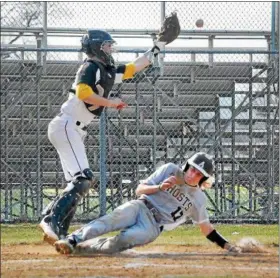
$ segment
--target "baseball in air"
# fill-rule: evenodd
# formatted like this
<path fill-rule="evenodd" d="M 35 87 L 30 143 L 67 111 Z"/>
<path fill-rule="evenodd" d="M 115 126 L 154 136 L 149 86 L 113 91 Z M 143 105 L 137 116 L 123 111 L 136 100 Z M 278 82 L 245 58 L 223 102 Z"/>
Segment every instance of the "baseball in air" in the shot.
<path fill-rule="evenodd" d="M 201 28 L 203 27 L 204 23 L 202 19 L 198 19 L 195 24 L 196 24 L 196 27 Z"/>

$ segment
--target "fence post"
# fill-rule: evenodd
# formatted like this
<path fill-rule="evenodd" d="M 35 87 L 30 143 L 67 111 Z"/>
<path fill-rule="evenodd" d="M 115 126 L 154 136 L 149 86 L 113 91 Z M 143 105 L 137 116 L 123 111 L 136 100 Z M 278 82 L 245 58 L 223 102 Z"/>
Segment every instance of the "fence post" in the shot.
<path fill-rule="evenodd" d="M 48 46 L 47 39 L 47 8 L 48 2 L 43 2 L 43 47 L 45 50 Z M 42 56 L 43 62 L 43 69 L 44 75 L 46 72 L 46 66 L 45 68 L 47 53 L 48 52 L 44 51 Z"/>
<path fill-rule="evenodd" d="M 164 72 L 164 60 L 165 54 L 160 53 L 159 56 L 159 61 L 160 71 L 160 75 L 163 76 Z M 161 4 L 161 25 L 163 24 L 165 17 L 165 1 L 162 1 Z M 165 49 L 165 45 L 162 50 L 164 53 Z"/>
<path fill-rule="evenodd" d="M 100 212 L 100 216 L 102 216 L 106 214 L 106 163 L 106 111 L 104 110 L 101 115 L 99 125 L 100 148 L 100 185 L 99 192 Z"/>
<path fill-rule="evenodd" d="M 37 111 L 36 116 L 37 130 L 36 134 L 37 140 L 37 173 L 36 194 L 36 217 L 40 218 L 42 207 L 42 194 L 41 173 L 42 158 L 41 151 L 41 142 L 40 138 L 41 134 L 40 127 L 40 120 L 41 116 L 40 109 L 40 90 L 41 90 L 40 86 L 40 82 L 43 72 L 43 68 L 44 68 L 43 64 L 42 53 L 40 49 L 42 46 L 42 38 L 41 36 L 37 36 L 37 55 L 36 76 L 36 95 Z"/>
<path fill-rule="evenodd" d="M 277 15 L 276 19 L 277 25 L 277 31 L 276 29 L 277 34 L 278 42 L 277 40 L 278 50 L 279 51 L 280 45 L 280 5 L 278 1 L 277 5 L 278 9 L 277 10 Z M 278 85 L 277 83 L 278 93 L 279 91 L 280 79 L 279 60 L 279 53 L 278 51 L 278 57 L 276 67 L 277 65 L 278 73 Z M 280 134 L 278 134 L 279 139 L 278 140 L 278 170 L 279 172 L 279 168 L 280 146 Z M 278 99 L 278 125 L 280 128 L 280 103 Z M 278 172 L 278 181 L 279 185 L 278 187 L 280 190 L 280 175 Z M 280 213 L 278 213 L 278 223 L 280 223 Z M 280 202 L 278 195 L 278 207 Z"/>
<path fill-rule="evenodd" d="M 275 22 L 276 14 L 276 2 L 273 1 L 272 3 L 271 18 L 271 51 L 275 51 L 275 46 L 276 42 L 275 39 L 276 27 L 277 29 L 276 24 L 276 20 Z M 276 54 L 272 54 L 273 57 Z"/>

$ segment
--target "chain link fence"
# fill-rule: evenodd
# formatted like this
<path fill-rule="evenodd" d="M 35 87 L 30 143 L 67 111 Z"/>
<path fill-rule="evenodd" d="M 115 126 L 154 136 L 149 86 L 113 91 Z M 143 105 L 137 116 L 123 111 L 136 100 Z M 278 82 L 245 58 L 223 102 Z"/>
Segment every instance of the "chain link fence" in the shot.
<path fill-rule="evenodd" d="M 161 164 L 169 162 L 183 164 L 189 156 L 198 151 L 208 152 L 215 157 L 215 187 L 205 192 L 208 198 L 208 209 L 213 221 L 277 221 L 279 208 L 279 74 L 278 53 L 258 50 L 221 50 L 179 50 L 167 48 L 164 55 L 163 68 L 150 68 L 128 81 L 114 87 L 111 96 L 119 96 L 130 105 L 120 112 L 107 108 L 100 120 L 96 120 L 89 126 L 86 147 L 91 168 L 99 179 L 98 185 L 82 200 L 75 218 L 80 221 L 92 219 L 109 211 L 126 201 L 135 198 L 135 189 L 139 181 L 147 177 Z M 83 57 L 77 49 L 41 50 L 38 38 L 34 40 L 38 49 L 27 47 L 21 49 L 8 47 L 1 50 L 1 221 L 37 221 L 44 206 L 60 192 L 66 185 L 58 156 L 47 137 L 47 126 L 51 119 L 58 114 L 62 103 L 66 100 L 77 69 L 81 65 Z M 138 3 L 88 3 L 47 2 L 48 27 L 93 27 L 133 29 L 142 28 L 156 29 L 160 26 L 162 6 L 160 2 Z M 203 17 L 207 23 L 204 28 L 247 30 L 271 30 L 271 3 L 259 2 L 252 8 L 251 3 L 201 3 L 165 2 L 166 14 L 177 8 L 183 29 L 193 28 L 196 17 Z M 43 3 L 25 2 L 15 3 L 1 2 L 2 12 L 1 25 L 7 27 L 25 26 L 25 19 L 18 21 L 12 20 L 23 11 L 43 11 Z M 119 51 L 116 55 L 116 61 L 120 62 L 133 60 L 141 52 L 131 49 L 125 52 Z M 34 28 L 42 25 L 43 17 L 42 12 L 33 23 Z M 134 19 L 128 27 L 119 18 L 123 16 Z M 84 20 L 90 16 L 80 16 L 92 11 L 93 23 Z M 21 35 L 21 44 L 30 37 Z M 148 14 L 149 20 L 138 20 Z M 14 8 L 9 18 L 5 14 Z M 222 13 L 223 9 L 234 12 Z"/>
<path fill-rule="evenodd" d="M 67 2 L 46 2 L 48 13 L 48 27 L 67 28 L 88 28 L 115 29 L 131 30 L 140 29 L 158 29 L 161 22 L 161 8 L 162 2 Z M 264 31 L 271 30 L 271 2 L 165 2 L 165 13 L 168 14 L 176 10 L 180 19 L 182 30 L 196 29 L 195 23 L 197 19 L 202 18 L 205 24 L 203 28 L 209 30 L 213 29 L 222 30 L 262 30 Z M 1 4 L 2 13 L 1 22 L 1 27 L 39 27 L 43 26 L 43 2 L 6 2 L 4 0 Z"/>

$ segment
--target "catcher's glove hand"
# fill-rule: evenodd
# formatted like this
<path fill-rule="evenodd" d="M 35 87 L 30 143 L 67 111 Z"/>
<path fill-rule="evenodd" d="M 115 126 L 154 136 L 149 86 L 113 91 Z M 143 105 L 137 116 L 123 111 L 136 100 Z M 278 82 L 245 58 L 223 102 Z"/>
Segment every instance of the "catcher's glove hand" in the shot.
<path fill-rule="evenodd" d="M 174 11 L 173 13 L 165 18 L 163 24 L 157 37 L 157 40 L 160 42 L 165 42 L 166 45 L 170 43 L 175 40 L 178 36 L 180 32 L 180 26 L 176 11 L 175 13 Z"/>

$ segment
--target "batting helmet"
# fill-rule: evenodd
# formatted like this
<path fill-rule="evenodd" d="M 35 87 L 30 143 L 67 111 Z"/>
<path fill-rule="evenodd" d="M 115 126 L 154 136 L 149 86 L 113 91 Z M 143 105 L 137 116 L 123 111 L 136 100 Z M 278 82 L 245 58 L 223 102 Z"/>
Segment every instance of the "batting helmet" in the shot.
<path fill-rule="evenodd" d="M 199 185 L 207 185 L 204 187 L 211 187 L 214 181 L 213 173 L 214 171 L 214 167 L 212 158 L 207 154 L 203 152 L 198 152 L 192 156 L 188 159 L 186 165 L 182 168 L 185 173 L 191 165 L 192 166 L 202 173 L 203 175 L 202 179 L 199 181 Z"/>
<path fill-rule="evenodd" d="M 81 43 L 82 47 L 82 51 L 88 55 L 89 54 L 95 56 L 100 59 L 107 65 L 114 65 L 114 60 L 111 54 L 111 52 L 105 52 L 107 51 L 103 49 L 104 44 L 109 43 L 114 44 L 115 42 L 111 36 L 110 34 L 105 31 L 99 30 L 88 30 L 87 34 L 82 37 Z"/>

